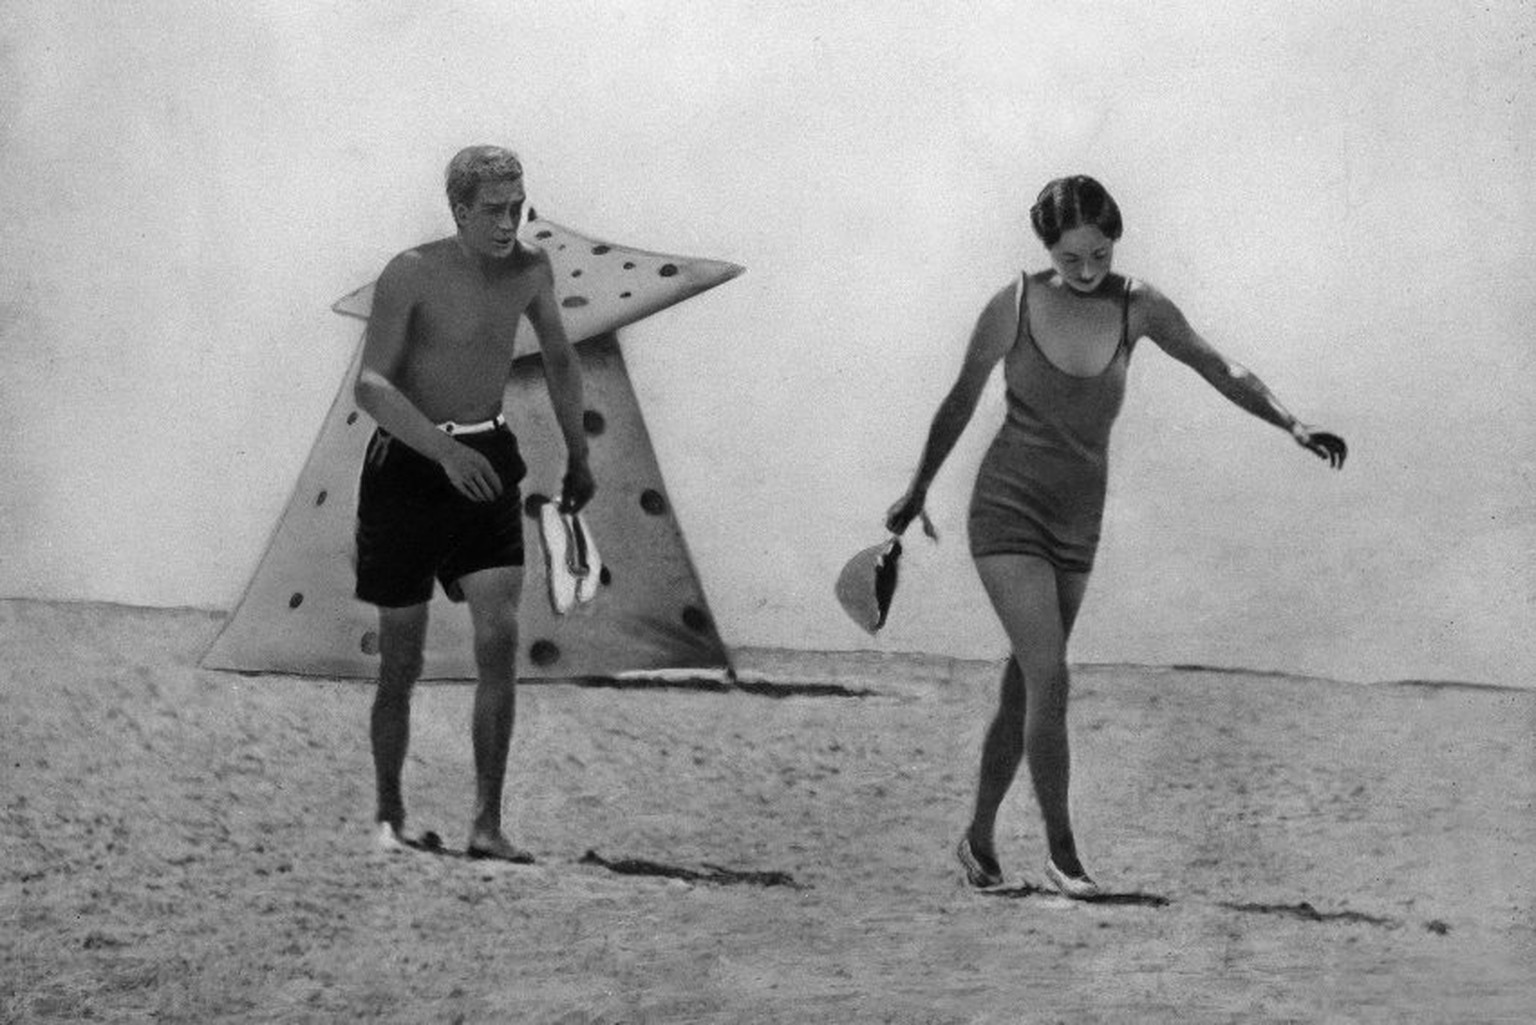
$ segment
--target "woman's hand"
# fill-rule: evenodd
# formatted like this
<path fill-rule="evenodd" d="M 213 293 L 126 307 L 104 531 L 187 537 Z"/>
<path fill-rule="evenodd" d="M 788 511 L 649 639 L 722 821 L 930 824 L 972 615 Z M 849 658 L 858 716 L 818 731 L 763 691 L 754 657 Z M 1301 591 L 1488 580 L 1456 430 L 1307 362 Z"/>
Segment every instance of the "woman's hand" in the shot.
<path fill-rule="evenodd" d="M 886 525 L 888 530 L 895 535 L 903 534 L 914 518 L 921 518 L 925 535 L 937 541 L 937 533 L 924 508 L 926 500 L 926 489 L 914 486 L 890 508 L 887 514 Z"/>
<path fill-rule="evenodd" d="M 1298 444 L 1312 452 L 1320 458 L 1327 460 L 1332 468 L 1339 469 L 1343 467 L 1347 454 L 1347 446 L 1344 439 L 1332 433 L 1313 429 L 1298 422 L 1292 427 L 1291 432 Z"/>

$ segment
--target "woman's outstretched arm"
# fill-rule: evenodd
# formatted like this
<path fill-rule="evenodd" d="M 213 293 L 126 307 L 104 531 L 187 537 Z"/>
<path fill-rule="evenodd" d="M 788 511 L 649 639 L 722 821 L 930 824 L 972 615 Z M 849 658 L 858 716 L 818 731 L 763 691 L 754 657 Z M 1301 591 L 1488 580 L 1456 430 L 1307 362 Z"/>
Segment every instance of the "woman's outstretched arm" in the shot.
<path fill-rule="evenodd" d="M 1245 367 L 1225 357 L 1198 334 L 1173 302 L 1143 282 L 1138 288 L 1137 302 L 1144 308 L 1144 333 L 1172 357 L 1191 367 L 1226 398 L 1253 415 L 1286 431 L 1302 446 L 1328 462 L 1333 468 L 1342 468 L 1347 454 L 1347 446 L 1340 436 L 1305 425 L 1288 411 L 1258 377 Z"/>
<path fill-rule="evenodd" d="M 973 331 L 957 380 L 941 402 L 932 422 L 917 469 L 906 493 L 888 511 L 886 525 L 893 533 L 901 534 L 923 511 L 929 486 L 961 435 L 973 414 L 991 371 L 1012 345 L 1017 329 L 1016 289 L 1010 285 L 999 291 L 984 308 Z"/>

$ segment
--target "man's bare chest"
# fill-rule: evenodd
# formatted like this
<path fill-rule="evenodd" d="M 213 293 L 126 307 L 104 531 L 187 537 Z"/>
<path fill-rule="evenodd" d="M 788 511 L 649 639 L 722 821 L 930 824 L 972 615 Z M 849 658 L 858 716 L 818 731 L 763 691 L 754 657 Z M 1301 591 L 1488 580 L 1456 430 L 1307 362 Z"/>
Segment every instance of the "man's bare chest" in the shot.
<path fill-rule="evenodd" d="M 472 352 L 483 352 L 489 355 L 510 353 L 521 316 L 525 314 L 534 294 L 533 288 L 521 281 L 483 285 L 476 282 L 455 281 L 437 289 L 417 303 L 413 313 L 411 331 L 416 348 L 426 351 L 450 350 L 466 355 Z"/>

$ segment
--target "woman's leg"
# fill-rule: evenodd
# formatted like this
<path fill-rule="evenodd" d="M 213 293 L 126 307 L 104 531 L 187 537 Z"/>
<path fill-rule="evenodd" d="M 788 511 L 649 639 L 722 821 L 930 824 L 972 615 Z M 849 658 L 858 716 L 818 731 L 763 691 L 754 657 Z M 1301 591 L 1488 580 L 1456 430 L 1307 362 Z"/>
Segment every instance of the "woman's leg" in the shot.
<path fill-rule="evenodd" d="M 984 738 L 973 816 L 967 834 L 971 849 L 988 871 L 995 872 L 998 864 L 994 839 L 995 822 L 998 811 L 1011 785 L 1024 754 L 1024 723 L 1026 703 L 1024 682 L 1016 659 L 1010 656 L 1005 665 L 1000 686 L 998 708 Z"/>
<path fill-rule="evenodd" d="M 1026 555 L 997 555 L 977 558 L 978 573 L 1010 640 L 1014 654 L 1005 673 L 998 712 L 984 744 L 982 774 L 971 835 L 973 846 L 991 850 L 991 830 L 997 809 L 1022 756 L 1027 761 L 1045 826 L 1052 861 L 1070 876 L 1084 873 L 1075 848 L 1069 808 L 1070 756 L 1066 715 L 1069 684 L 1066 662 L 1066 642 L 1085 590 L 1086 574 L 1061 574 L 1045 560 Z"/>
<path fill-rule="evenodd" d="M 1057 571 L 1057 582 L 1060 611 L 1063 629 L 1063 642 L 1064 648 L 1069 640 L 1088 585 L 1089 573 Z"/>
<path fill-rule="evenodd" d="M 1010 655 L 1005 664 L 1000 685 L 998 708 L 985 736 L 973 818 L 967 833 L 972 850 L 989 869 L 997 865 L 994 839 L 995 821 L 999 809 L 1011 785 L 1024 754 L 1024 733 L 1027 702 L 1023 676 L 1016 658 Z M 1056 578 L 1064 647 L 1077 617 L 1087 585 L 1088 573 L 1058 573 Z"/>

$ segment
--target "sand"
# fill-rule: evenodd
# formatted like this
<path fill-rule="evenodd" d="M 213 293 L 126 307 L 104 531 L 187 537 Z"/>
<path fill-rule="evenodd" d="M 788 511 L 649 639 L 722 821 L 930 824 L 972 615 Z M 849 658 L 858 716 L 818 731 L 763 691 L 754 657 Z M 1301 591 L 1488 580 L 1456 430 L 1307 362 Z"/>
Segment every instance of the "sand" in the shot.
<path fill-rule="evenodd" d="M 0 868 L 0 1020 L 26 1022 L 1005 1022 L 1536 1021 L 1536 691 L 1425 685 L 1362 685 L 1262 674 L 1115 666 L 1076 667 L 1073 704 L 1074 798 L 1081 850 L 1115 901 L 1081 905 L 1041 892 L 1043 844 L 1028 788 L 1015 788 L 998 836 L 1012 887 L 999 896 L 966 891 L 949 851 L 967 816 L 978 749 L 999 666 L 928 658 L 741 651 L 744 690 L 537 684 L 522 687 L 507 809 L 512 832 L 540 861 L 527 868 L 371 850 L 372 774 L 365 733 L 371 689 L 362 682 L 209 673 L 195 664 L 221 623 L 209 612 L 0 601 L 0 744 L 4 776 Z M 411 827 L 462 845 L 470 806 L 469 686 L 439 683 L 418 691 L 406 784 Z M 605 861 L 674 874 L 622 874 L 583 857 Z"/>

